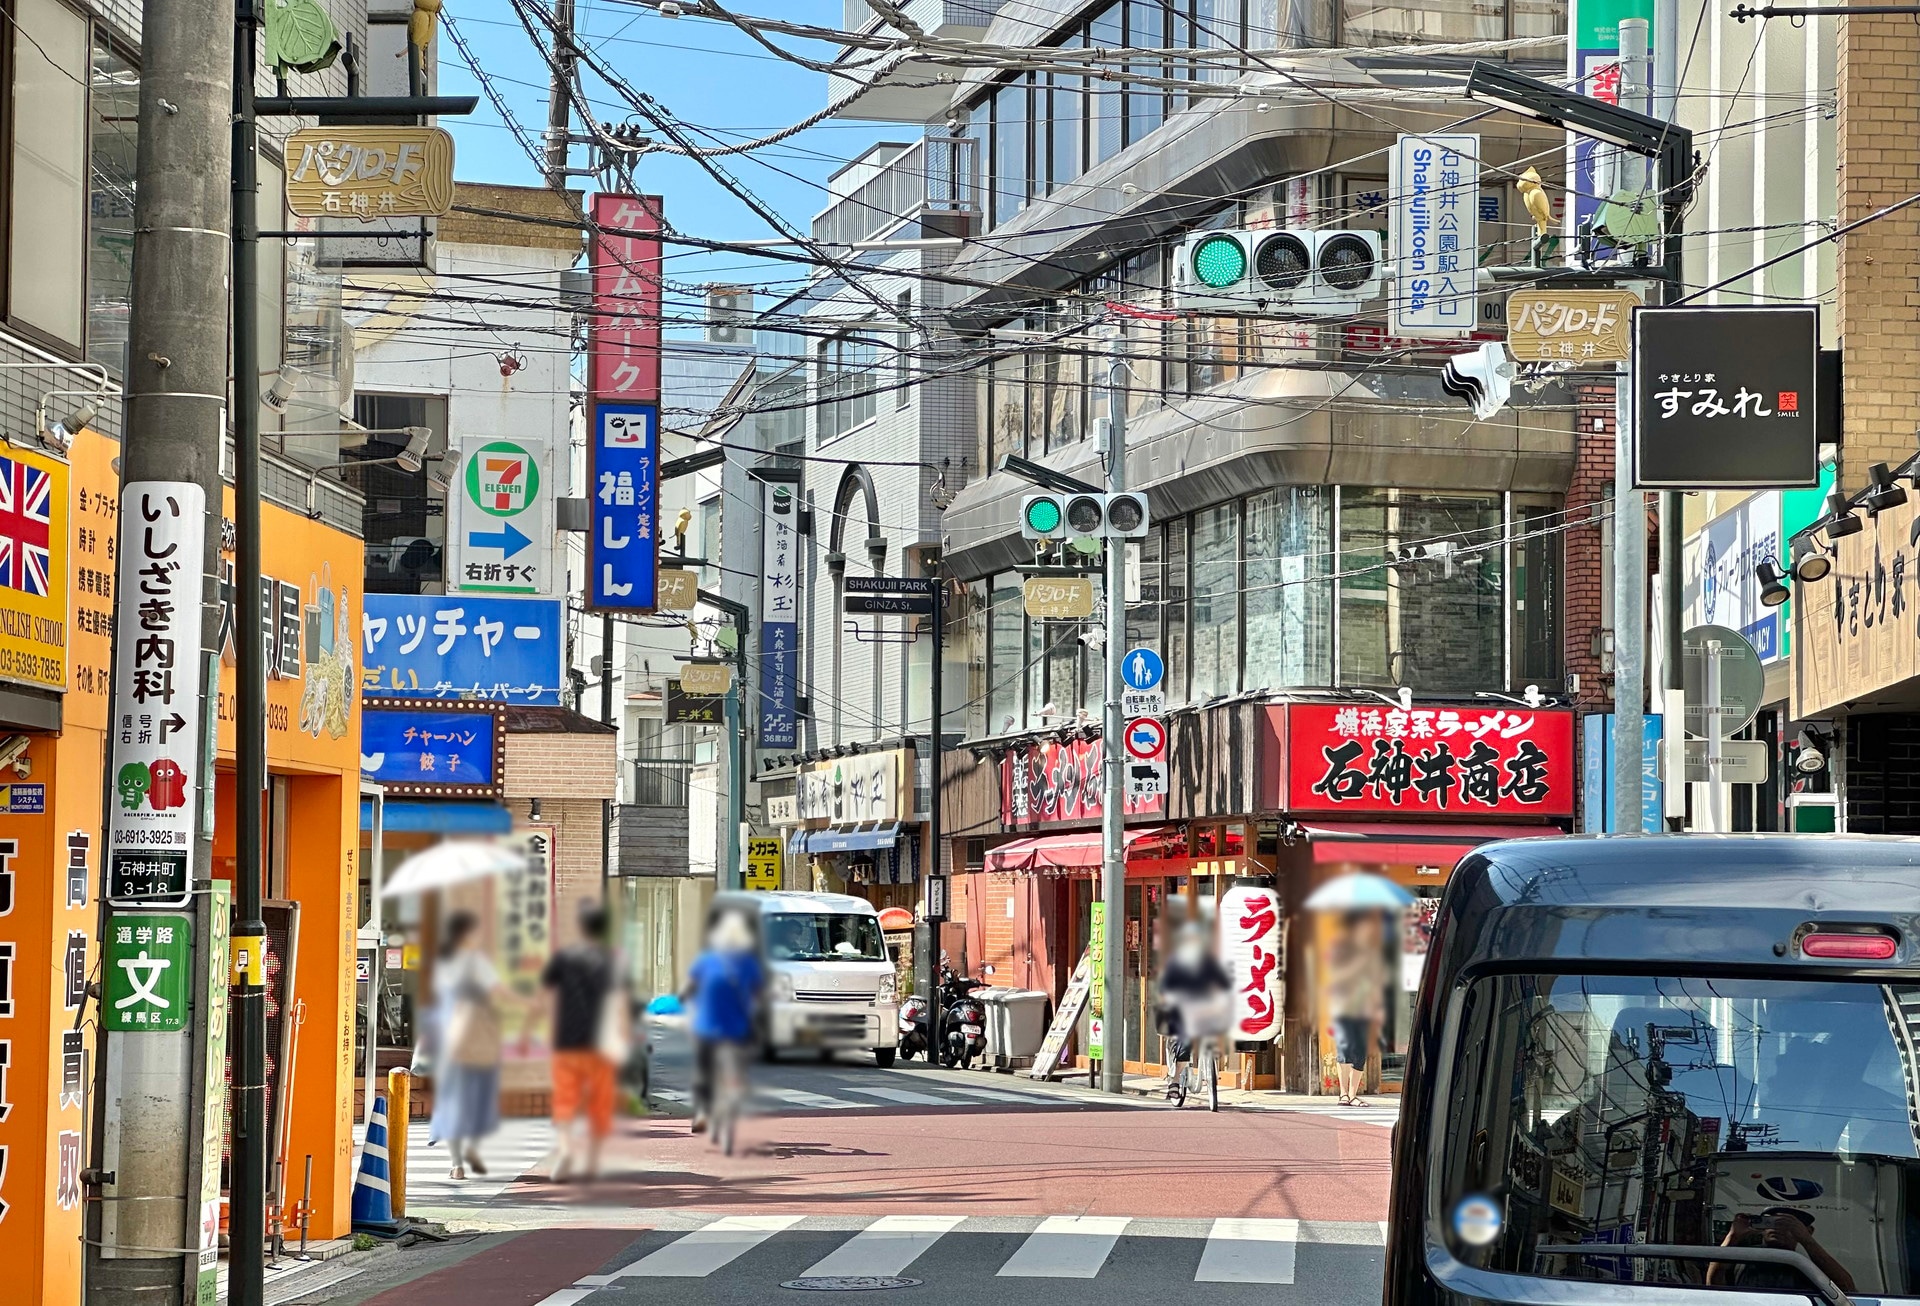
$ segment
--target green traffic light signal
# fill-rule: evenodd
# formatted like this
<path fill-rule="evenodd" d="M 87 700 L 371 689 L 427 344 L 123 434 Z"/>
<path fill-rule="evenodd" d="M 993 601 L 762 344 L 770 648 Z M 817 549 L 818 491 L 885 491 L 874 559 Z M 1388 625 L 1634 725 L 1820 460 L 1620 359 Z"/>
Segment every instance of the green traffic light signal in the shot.
<path fill-rule="evenodd" d="M 1025 513 L 1026 523 L 1029 529 L 1043 536 L 1050 536 L 1059 529 L 1061 522 L 1061 511 L 1058 501 L 1050 498 L 1036 497 L 1027 503 Z"/>
<path fill-rule="evenodd" d="M 1241 281 L 1247 270 L 1246 253 L 1239 240 L 1227 235 L 1216 235 L 1201 241 L 1192 252 L 1192 264 L 1194 275 L 1205 286 L 1212 289 L 1225 289 Z"/>

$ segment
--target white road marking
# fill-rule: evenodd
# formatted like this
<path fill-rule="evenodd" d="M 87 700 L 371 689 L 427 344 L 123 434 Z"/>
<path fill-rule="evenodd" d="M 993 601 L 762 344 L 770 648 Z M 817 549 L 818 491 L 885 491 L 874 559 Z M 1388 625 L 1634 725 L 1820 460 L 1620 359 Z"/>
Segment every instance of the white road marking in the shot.
<path fill-rule="evenodd" d="M 768 1239 L 798 1223 L 803 1217 L 799 1215 L 737 1215 L 724 1217 L 700 1229 L 687 1234 L 641 1259 L 614 1272 L 616 1277 L 657 1277 L 702 1278 L 725 1266 Z"/>
<path fill-rule="evenodd" d="M 845 1086 L 845 1091 L 903 1104 L 920 1105 L 952 1106 L 956 1104 L 953 1099 L 905 1090 L 874 1086 L 870 1087 Z"/>
<path fill-rule="evenodd" d="M 1287 1284 L 1294 1283 L 1296 1250 L 1300 1233 L 1298 1219 L 1257 1219 L 1228 1217 L 1214 1220 L 1195 1277 L 1195 1282 Z"/>
<path fill-rule="evenodd" d="M 1043 1221 L 996 1274 L 1001 1277 L 1095 1278 L 1118 1240 L 1131 1222 L 1131 1217 L 1099 1216 L 1052 1216 Z"/>
<path fill-rule="evenodd" d="M 848 1276 L 897 1276 L 945 1235 L 964 1221 L 965 1216 L 921 1215 L 890 1215 L 881 1218 L 805 1271 L 805 1277 Z"/>

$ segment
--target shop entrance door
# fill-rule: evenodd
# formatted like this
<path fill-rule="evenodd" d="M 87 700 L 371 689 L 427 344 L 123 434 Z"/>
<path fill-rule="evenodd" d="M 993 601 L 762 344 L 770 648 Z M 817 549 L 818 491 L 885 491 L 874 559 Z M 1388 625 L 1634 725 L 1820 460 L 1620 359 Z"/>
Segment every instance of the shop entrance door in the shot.
<path fill-rule="evenodd" d="M 1161 965 L 1161 938 L 1168 888 L 1166 879 L 1129 882 L 1125 895 L 1125 994 L 1126 1027 L 1123 1033 L 1126 1071 L 1154 1075 L 1163 1071 L 1161 1038 L 1156 1025 L 1156 983 Z"/>

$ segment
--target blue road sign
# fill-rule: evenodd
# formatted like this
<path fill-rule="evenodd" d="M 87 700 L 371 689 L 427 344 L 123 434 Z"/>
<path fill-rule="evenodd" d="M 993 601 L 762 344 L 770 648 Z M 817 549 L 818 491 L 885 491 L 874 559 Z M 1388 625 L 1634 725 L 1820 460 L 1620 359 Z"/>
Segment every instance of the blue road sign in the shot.
<path fill-rule="evenodd" d="M 658 522 L 657 496 L 658 414 L 655 405 L 599 403 L 594 408 L 594 436 L 589 447 L 591 531 L 588 537 L 587 607 L 604 611 L 651 611 L 656 604 L 657 586 Z"/>
<path fill-rule="evenodd" d="M 1128 652 L 1123 663 L 1123 676 L 1129 688 L 1140 691 L 1151 690 L 1160 684 L 1164 675 L 1164 667 L 1161 657 L 1151 649 L 1137 648 Z"/>

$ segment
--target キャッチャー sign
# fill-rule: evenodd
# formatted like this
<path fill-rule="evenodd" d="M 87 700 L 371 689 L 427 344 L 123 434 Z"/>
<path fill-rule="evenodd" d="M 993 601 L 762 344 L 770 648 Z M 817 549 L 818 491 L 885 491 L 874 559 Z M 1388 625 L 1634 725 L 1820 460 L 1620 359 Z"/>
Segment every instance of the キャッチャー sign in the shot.
<path fill-rule="evenodd" d="M 453 200 L 454 144 L 451 134 L 437 127 L 336 125 L 298 129 L 289 137 L 284 151 L 287 162 L 285 189 L 288 210 L 302 217 L 343 217 L 371 221 L 379 218 L 441 216 L 450 212 Z"/>
<path fill-rule="evenodd" d="M 1477 326 L 1476 282 L 1479 236 L 1479 180 L 1480 136 L 1474 133 L 1399 136 L 1392 152 L 1389 257 L 1398 271 L 1389 300 L 1390 331 L 1397 335 L 1419 338 L 1462 338 Z"/>
<path fill-rule="evenodd" d="M 656 605 L 658 582 L 658 409 L 653 404 L 599 403 L 594 410 L 589 458 L 588 606 L 603 611 L 652 611 Z M 684 607 L 692 608 L 696 595 L 686 592 Z"/>
<path fill-rule="evenodd" d="M 559 706 L 562 644 L 560 600 L 470 595 L 367 594 L 362 624 L 362 690 L 369 695 L 397 698 L 487 700 L 535 706 Z"/>
<path fill-rule="evenodd" d="M 1791 488 L 1817 485 L 1820 475 L 1816 405 L 1819 336 L 1817 307 L 1797 306 L 1640 308 L 1634 312 L 1633 388 L 1635 486 L 1641 488 Z"/>
<path fill-rule="evenodd" d="M 1588 363 L 1625 361 L 1629 357 L 1632 312 L 1640 303 L 1639 295 L 1623 290 L 1543 290 L 1516 290 L 1508 296 L 1506 311 L 1508 348 L 1518 362 Z"/>
<path fill-rule="evenodd" d="M 1574 810 L 1574 732 L 1572 712 L 1563 709 L 1515 707 L 1390 707 L 1295 703 L 1286 705 L 1287 809 L 1302 812 L 1402 813 L 1424 815 L 1565 817 Z"/>
<path fill-rule="evenodd" d="M 68 685 L 68 599 L 78 578 L 69 574 L 69 538 L 68 464 L 53 456 L 10 445 L 0 460 L 0 679 L 63 691 Z M 104 528 L 111 540 L 111 523 Z"/>
<path fill-rule="evenodd" d="M 556 489 L 548 444 L 540 441 L 475 437 L 462 440 L 456 492 L 449 495 L 451 506 L 448 588 L 451 592 L 548 596 L 557 593 L 559 578 L 554 563 L 553 503 Z"/>
<path fill-rule="evenodd" d="M 382 783 L 393 796 L 498 798 L 502 791 L 505 739 L 498 708 L 491 705 L 429 705 L 407 700 L 365 699 L 362 706 L 361 770 L 364 777 Z"/>
<path fill-rule="evenodd" d="M 122 628 L 117 650 L 115 690 L 110 721 L 112 755 L 109 775 L 114 786 L 108 825 L 108 894 L 115 903 L 187 904 L 192 883 L 196 806 L 202 781 L 201 692 L 206 663 L 201 651 L 205 570 L 204 548 L 207 517 L 204 491 L 196 482 L 133 482 L 122 488 L 118 586 Z"/>

